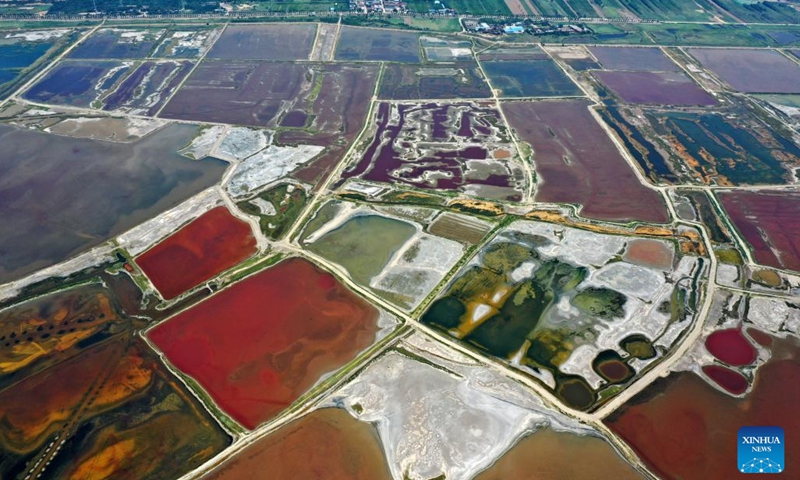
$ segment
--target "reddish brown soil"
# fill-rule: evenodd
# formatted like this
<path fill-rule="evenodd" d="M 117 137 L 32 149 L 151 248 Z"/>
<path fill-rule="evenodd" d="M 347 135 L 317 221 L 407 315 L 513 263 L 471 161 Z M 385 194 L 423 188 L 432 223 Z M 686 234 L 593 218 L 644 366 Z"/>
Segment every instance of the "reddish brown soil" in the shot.
<path fill-rule="evenodd" d="M 719 194 L 719 198 L 734 224 L 750 245 L 756 261 L 761 264 L 774 267 L 800 271 L 800 194 L 785 192 L 774 193 L 768 192 L 732 191 Z"/>
<path fill-rule="evenodd" d="M 116 362 L 123 349 L 123 341 L 111 341 L 84 351 L 80 355 L 36 375 L 30 377 L 0 393 L 0 422 L 3 426 L 0 430 L 0 449 L 13 452 L 27 453 L 42 445 L 48 437 L 67 424 L 74 412 L 85 399 L 86 395 L 112 362 Z"/>
<path fill-rule="evenodd" d="M 146 478 L 176 478 L 198 466 L 228 445 L 231 441 L 197 402 L 165 368 L 153 351 L 143 341 L 136 339 L 129 347 L 103 380 L 102 387 L 90 396 L 87 411 L 97 416 L 87 417 L 77 431 L 84 433 L 72 436 L 64 446 L 64 451 L 48 469 L 53 478 L 89 480 L 97 479 L 134 480 Z"/>
<path fill-rule="evenodd" d="M 640 265 L 663 269 L 671 269 L 674 256 L 674 252 L 663 242 L 650 239 L 638 239 L 629 241 L 623 258 L 625 261 Z"/>
<path fill-rule="evenodd" d="M 742 366 L 751 364 L 757 357 L 757 351 L 744 336 L 739 328 L 734 328 L 713 332 L 706 340 L 705 345 L 708 351 L 718 359 L 729 365 L 736 366 Z"/>
<path fill-rule="evenodd" d="M 148 335 L 175 366 L 196 379 L 225 411 L 247 428 L 252 428 L 273 417 L 305 392 L 324 374 L 339 368 L 375 340 L 378 310 L 348 290 L 331 275 L 302 259 L 292 258 L 233 285 L 153 329 Z"/>
<path fill-rule="evenodd" d="M 358 421 L 342 410 L 330 408 L 316 411 L 283 427 L 274 433 L 254 444 L 228 461 L 206 478 L 210 480 L 292 479 L 297 480 L 370 480 L 391 479 L 376 431 L 370 424 Z"/>
<path fill-rule="evenodd" d="M 342 158 L 346 150 L 339 147 L 332 147 L 327 150 L 308 166 L 294 172 L 293 177 L 316 186 L 313 190 L 317 190 L 324 182 Z"/>
<path fill-rule="evenodd" d="M 621 155 L 612 141 L 588 110 L 589 102 L 583 100 L 569 101 L 506 102 L 502 106 L 510 124 L 521 138 L 533 146 L 536 172 L 541 182 L 535 197 L 537 201 L 579 204 L 583 206 L 581 214 L 589 218 L 624 221 L 637 220 L 662 223 L 669 219 L 663 199 L 658 193 L 642 185 L 632 169 Z"/>
<path fill-rule="evenodd" d="M 770 347 L 773 341 L 771 336 L 753 328 L 747 329 L 747 334 L 757 343 L 762 346 L 766 347 Z"/>
<path fill-rule="evenodd" d="M 47 459 L 46 478 L 91 480 L 109 478 L 128 480 L 147 478 L 177 478 L 204 462 L 230 443 L 230 439 L 201 406 L 166 369 L 157 356 L 141 339 L 123 333 L 100 344 L 89 347 L 76 356 L 29 377 L 0 392 L 0 478 L 21 478 L 26 470 L 33 478 L 40 472 L 31 466 L 31 459 Z M 59 448 L 52 457 L 46 456 L 48 447 L 56 437 Z"/>
<path fill-rule="evenodd" d="M 235 217 L 224 207 L 217 207 L 207 212 L 140 256 L 136 260 L 140 267 L 166 299 L 171 299 L 219 274 L 256 253 L 256 242 L 249 224 Z"/>
<path fill-rule="evenodd" d="M 613 449 L 609 444 L 598 438 L 555 432 L 545 428 L 523 439 L 489 468 L 477 476 L 475 480 L 497 480 L 560 479 L 583 480 L 608 479 L 636 479 L 641 478 Z"/>
<path fill-rule="evenodd" d="M 696 375 L 688 372 L 674 373 L 666 379 L 658 380 L 626 405 L 606 419 L 606 423 L 633 447 L 658 475 L 665 478 L 726 480 L 749 477 L 737 471 L 737 431 L 742 425 L 780 425 L 785 431 L 786 470 L 782 476 L 786 478 L 800 478 L 800 415 L 796 414 L 800 399 L 800 365 L 798 344 L 787 345 L 788 341 L 775 341 L 772 350 L 774 358 L 758 370 L 753 390 L 743 399 L 734 398 L 716 390 Z"/>

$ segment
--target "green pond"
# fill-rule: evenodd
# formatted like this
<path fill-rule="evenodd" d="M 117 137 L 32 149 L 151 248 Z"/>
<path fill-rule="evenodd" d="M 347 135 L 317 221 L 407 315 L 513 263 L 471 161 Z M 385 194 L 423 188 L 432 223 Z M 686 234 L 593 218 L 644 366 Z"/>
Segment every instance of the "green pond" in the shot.
<path fill-rule="evenodd" d="M 382 271 L 394 253 L 404 245 L 414 234 L 416 230 L 413 225 L 399 220 L 375 215 L 362 215 L 349 219 L 341 226 L 325 234 L 306 248 L 311 251 L 345 268 L 356 282 L 369 286 L 370 279 Z"/>

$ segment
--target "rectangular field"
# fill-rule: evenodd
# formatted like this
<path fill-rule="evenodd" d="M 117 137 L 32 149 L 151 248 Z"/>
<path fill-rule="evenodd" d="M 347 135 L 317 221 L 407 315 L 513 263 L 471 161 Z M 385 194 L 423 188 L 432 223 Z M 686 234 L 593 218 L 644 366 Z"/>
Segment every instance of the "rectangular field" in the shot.
<path fill-rule="evenodd" d="M 750 2 L 738 0 L 714 0 L 713 4 L 719 7 L 718 9 L 734 20 L 741 22 L 756 23 L 766 23 L 797 24 L 800 19 L 800 14 L 791 2 L 782 3 L 776 2 Z M 712 4 L 711 0 L 703 0 L 709 4 Z"/>
<path fill-rule="evenodd" d="M 182 61 L 162 61 L 156 62 L 150 61 L 142 63 L 138 68 L 120 83 L 116 90 L 103 99 L 103 110 L 116 110 L 141 115 L 154 116 L 159 110 L 193 67 L 194 63 L 184 60 Z"/>
<path fill-rule="evenodd" d="M 33 63 L 47 52 L 56 42 L 27 42 L 21 39 L 17 40 L 5 41 L 5 39 L 0 39 L 0 86 L 14 79 L 18 73 Z"/>
<path fill-rule="evenodd" d="M 465 215 L 449 212 L 445 212 L 440 215 L 429 225 L 428 230 L 431 234 L 469 244 L 476 244 L 480 242 L 491 229 L 492 225 L 477 218 Z"/>
<path fill-rule="evenodd" d="M 481 61 L 483 68 L 493 88 L 500 90 L 500 97 L 527 97 L 582 96 L 584 92 L 551 60 L 535 60 Z"/>
<path fill-rule="evenodd" d="M 563 17 L 572 15 L 573 13 L 563 2 L 559 2 L 548 0 L 529 0 L 531 3 L 541 15 L 548 17 Z"/>
<path fill-rule="evenodd" d="M 692 105 L 705 106 L 716 105 L 716 101 L 712 96 L 692 81 L 687 75 L 677 72 L 621 71 L 596 71 L 592 73 L 608 88 L 625 102 L 639 104 L 690 106 Z"/>
<path fill-rule="evenodd" d="M 800 194 L 789 192 L 726 191 L 718 195 L 731 220 L 750 246 L 756 261 L 761 264 L 778 268 L 800 271 Z"/>
<path fill-rule="evenodd" d="M 689 5 L 683 0 L 653 0 L 649 1 L 633 0 L 619 0 L 620 4 L 627 10 L 631 12 L 641 19 L 646 20 L 662 20 L 685 21 L 710 22 L 717 13 L 715 9 L 709 5 L 707 9 L 699 8 L 699 5 Z M 697 0 L 702 3 L 707 3 L 703 0 Z"/>
<path fill-rule="evenodd" d="M 725 115 L 716 113 L 662 112 L 650 112 L 645 114 L 644 132 L 650 142 L 656 144 L 660 153 L 650 156 L 653 167 L 642 165 L 646 175 L 651 177 L 676 178 L 682 182 L 721 185 L 785 184 L 794 181 L 794 170 L 800 167 L 800 148 L 777 130 L 769 128 L 758 119 L 746 112 L 739 112 L 735 115 Z M 638 128 L 629 129 L 633 136 L 639 135 Z"/>
<path fill-rule="evenodd" d="M 281 61 L 302 60 L 308 60 L 315 40 L 317 28 L 315 24 L 274 24 L 272 25 L 229 25 L 224 31 L 208 53 L 208 58 L 235 60 L 277 60 Z"/>
<path fill-rule="evenodd" d="M 301 91 L 310 89 L 312 85 L 304 78 L 309 69 L 309 65 L 294 63 L 253 62 L 226 60 L 205 60 L 195 70 L 163 110 L 161 116 L 167 118 L 261 126 L 274 125 L 281 110 L 282 103 L 297 98 Z"/>
<path fill-rule="evenodd" d="M 9 32 L 0 34 L 0 98 L 4 98 L 6 93 L 10 93 L 13 89 L 19 85 L 34 72 L 45 66 L 44 59 L 54 54 L 62 47 L 78 35 L 78 31 L 67 29 L 56 29 L 58 30 Z"/>
<path fill-rule="evenodd" d="M 776 51 L 772 50 L 740 49 L 712 49 L 692 48 L 687 50 L 706 67 L 738 91 L 748 93 L 800 93 L 800 66 Z"/>
<path fill-rule="evenodd" d="M 404 64 L 390 64 L 385 67 L 378 98 L 396 100 L 429 99 L 466 98 L 491 98 L 491 92 L 476 62 L 461 62 L 459 63 L 440 63 L 424 66 Z"/>
<path fill-rule="evenodd" d="M 374 307 L 348 290 L 335 277 L 303 259 L 292 258 L 235 284 L 150 330 L 148 336 L 159 347 L 174 366 L 197 380 L 222 409 L 250 430 L 272 418 L 297 399 L 325 375 L 343 366 L 375 340 L 379 313 Z"/>
<path fill-rule="evenodd" d="M 722 24 L 673 24 L 643 23 L 635 27 L 650 38 L 647 43 L 654 43 L 660 45 L 707 46 L 716 47 L 763 47 L 779 45 L 771 35 L 778 35 L 782 36 L 795 35 L 800 31 L 797 26 L 760 25 Z"/>
<path fill-rule="evenodd" d="M 138 59 L 147 57 L 152 51 L 166 30 L 146 29 L 114 28 L 103 28 L 98 30 L 69 53 L 69 58 L 80 59 Z"/>
<path fill-rule="evenodd" d="M 487 2 L 479 0 L 449 0 L 445 3 L 436 4 L 434 0 L 411 0 L 407 2 L 409 11 L 426 14 L 432 9 L 437 10 L 446 7 L 452 9 L 459 14 L 486 15 L 510 15 L 511 12 L 504 1 L 497 1 Z"/>
<path fill-rule="evenodd" d="M 335 60 L 366 61 L 379 61 L 413 63 L 421 62 L 419 37 L 418 33 L 380 29 L 342 26 L 335 54 Z"/>
<path fill-rule="evenodd" d="M 130 72 L 134 62 L 110 61 L 62 61 L 45 76 L 24 93 L 23 97 L 29 101 L 77 107 L 99 107 L 102 103 L 101 99 L 126 75 Z"/>
<path fill-rule="evenodd" d="M 217 207 L 202 215 L 138 257 L 136 261 L 165 299 L 169 300 L 217 275 L 256 253 L 256 242 L 249 224 L 235 217 L 224 207 Z"/>
<path fill-rule="evenodd" d="M 676 72 L 682 70 L 673 62 L 658 48 L 644 47 L 625 47 L 593 46 L 588 48 L 596 59 L 608 70 L 658 71 Z"/>
<path fill-rule="evenodd" d="M 574 45 L 572 46 L 552 46 L 547 46 L 547 51 L 559 60 L 575 70 L 581 72 L 581 71 L 601 69 L 601 65 L 592 56 L 589 52 L 586 47 Z"/>
<path fill-rule="evenodd" d="M 481 51 L 478 57 L 481 62 L 512 61 L 522 61 L 545 60 L 551 59 L 548 54 L 538 46 L 534 45 L 521 45 L 519 46 L 507 46 L 493 47 L 487 50 Z"/>
<path fill-rule="evenodd" d="M 664 222 L 669 219 L 663 199 L 657 192 L 644 186 L 589 110 L 590 102 L 582 100 L 566 101 L 504 102 L 502 106 L 511 127 L 515 129 L 519 138 L 532 146 L 534 153 L 533 157 L 539 182 L 536 201 L 572 203 L 582 205 L 581 214 L 586 217 L 606 220 Z"/>
<path fill-rule="evenodd" d="M 172 30 L 166 33 L 151 57 L 160 58 L 197 58 L 203 55 L 214 42 L 222 31 L 222 27 L 210 28 L 203 28 L 195 25 L 192 29 Z"/>
<path fill-rule="evenodd" d="M 435 37 L 423 36 L 420 40 L 424 55 L 426 60 L 430 62 L 447 62 L 463 60 L 470 60 L 473 58 L 471 41 L 457 39 L 449 37 Z"/>

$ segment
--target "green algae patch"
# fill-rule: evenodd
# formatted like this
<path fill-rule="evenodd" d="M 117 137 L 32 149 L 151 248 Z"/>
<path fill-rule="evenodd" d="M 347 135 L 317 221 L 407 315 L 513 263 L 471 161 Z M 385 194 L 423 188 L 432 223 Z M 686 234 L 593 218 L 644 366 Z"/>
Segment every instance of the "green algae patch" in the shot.
<path fill-rule="evenodd" d="M 573 299 L 573 304 L 583 313 L 589 315 L 594 315 L 603 318 L 609 318 L 618 317 L 624 314 L 624 308 L 627 298 L 619 292 L 606 288 L 589 287 L 577 294 Z"/>
<path fill-rule="evenodd" d="M 644 335 L 634 334 L 623 339 L 620 343 L 621 348 L 628 354 L 633 357 L 644 360 L 652 358 L 656 356 L 656 352 L 652 344 Z"/>

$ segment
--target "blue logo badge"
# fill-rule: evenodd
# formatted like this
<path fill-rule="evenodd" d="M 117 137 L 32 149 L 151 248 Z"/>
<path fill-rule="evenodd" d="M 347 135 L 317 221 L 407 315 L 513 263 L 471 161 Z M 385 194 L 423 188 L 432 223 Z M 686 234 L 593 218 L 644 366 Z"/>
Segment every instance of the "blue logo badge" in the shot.
<path fill-rule="evenodd" d="M 738 432 L 738 470 L 743 473 L 753 474 L 766 473 L 780 473 L 785 470 L 784 457 L 784 432 L 781 427 L 769 426 L 750 426 L 740 428 Z"/>

